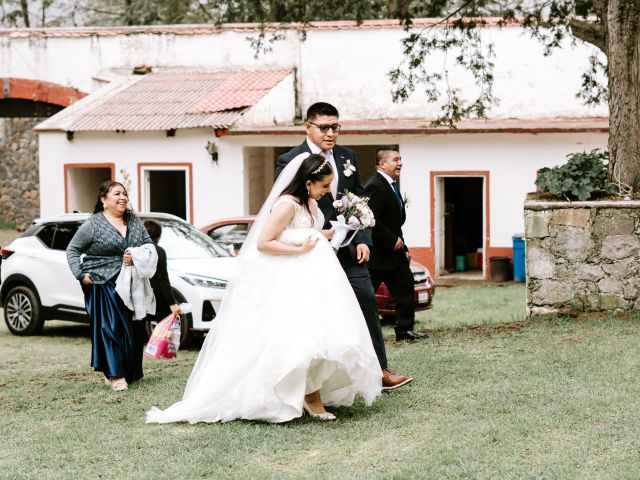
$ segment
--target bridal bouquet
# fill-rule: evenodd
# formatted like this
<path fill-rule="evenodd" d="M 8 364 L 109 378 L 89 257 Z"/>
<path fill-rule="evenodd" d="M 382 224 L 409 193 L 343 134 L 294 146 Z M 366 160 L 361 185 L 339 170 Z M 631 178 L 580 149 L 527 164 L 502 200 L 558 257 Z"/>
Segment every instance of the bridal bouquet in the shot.
<path fill-rule="evenodd" d="M 368 197 L 360 197 L 346 190 L 342 197 L 334 201 L 333 206 L 339 214 L 336 221 L 330 222 L 335 231 L 330 243 L 335 250 L 350 244 L 354 237 L 357 231 L 375 226 L 375 219 L 373 213 L 368 205 Z M 352 231 L 348 239 L 347 234 Z"/>

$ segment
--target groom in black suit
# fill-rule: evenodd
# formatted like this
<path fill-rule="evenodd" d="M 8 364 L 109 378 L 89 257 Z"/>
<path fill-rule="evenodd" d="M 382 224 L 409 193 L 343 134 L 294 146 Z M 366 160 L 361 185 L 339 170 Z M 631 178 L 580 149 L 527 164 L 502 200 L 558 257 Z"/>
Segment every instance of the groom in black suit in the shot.
<path fill-rule="evenodd" d="M 346 190 L 360 196 L 366 194 L 360 176 L 358 161 L 354 151 L 336 144 L 340 128 L 338 110 L 328 103 L 318 102 L 309 107 L 305 125 L 307 136 L 304 142 L 278 158 L 276 166 L 276 178 L 287 164 L 298 155 L 305 152 L 321 154 L 327 158 L 334 172 L 334 179 L 331 185 L 331 195 L 325 195 L 317 203 L 325 218 L 325 229 L 331 228 L 330 221 L 335 220 L 337 215 L 332 203 L 338 196 L 338 192 L 342 193 Z M 383 336 L 373 288 L 366 263 L 369 259 L 371 240 L 371 230 L 359 230 L 350 245 L 338 250 L 338 258 L 352 286 L 366 321 L 375 351 L 382 369 L 383 390 L 393 389 L 407 384 L 413 380 L 411 377 L 398 375 L 388 368 Z"/>
<path fill-rule="evenodd" d="M 369 199 L 369 205 L 374 214 L 376 222 L 372 234 L 373 242 L 369 267 L 374 291 L 384 282 L 395 301 L 396 323 L 395 328 L 396 340 L 415 340 L 424 338 L 428 335 L 414 331 L 415 312 L 414 303 L 414 279 L 410 267 L 410 260 L 407 247 L 404 242 L 402 227 L 406 219 L 405 206 L 397 184 L 402 167 L 402 159 L 396 147 L 380 147 L 376 153 L 376 173 L 370 178 L 365 187 Z"/>

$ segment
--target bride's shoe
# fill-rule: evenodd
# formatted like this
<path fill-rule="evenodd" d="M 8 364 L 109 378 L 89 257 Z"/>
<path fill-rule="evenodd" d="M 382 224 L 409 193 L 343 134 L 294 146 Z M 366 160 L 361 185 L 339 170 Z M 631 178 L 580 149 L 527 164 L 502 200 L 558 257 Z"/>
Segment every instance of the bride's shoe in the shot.
<path fill-rule="evenodd" d="M 327 412 L 319 414 L 314 412 L 313 411 L 306 402 L 307 401 L 303 401 L 303 407 L 304 409 L 311 417 L 316 418 L 323 421 L 329 421 L 336 420 L 336 416 L 331 413 Z"/>

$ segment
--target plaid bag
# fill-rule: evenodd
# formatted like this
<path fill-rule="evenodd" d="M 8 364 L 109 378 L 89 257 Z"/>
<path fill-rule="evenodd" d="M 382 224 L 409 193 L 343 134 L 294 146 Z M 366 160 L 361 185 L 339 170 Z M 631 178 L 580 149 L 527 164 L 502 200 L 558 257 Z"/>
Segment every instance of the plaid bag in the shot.
<path fill-rule="evenodd" d="M 152 358 L 163 359 L 170 359 L 176 357 L 180 341 L 180 320 L 179 316 L 171 314 L 158 323 L 154 329 L 144 350 L 144 355 Z"/>

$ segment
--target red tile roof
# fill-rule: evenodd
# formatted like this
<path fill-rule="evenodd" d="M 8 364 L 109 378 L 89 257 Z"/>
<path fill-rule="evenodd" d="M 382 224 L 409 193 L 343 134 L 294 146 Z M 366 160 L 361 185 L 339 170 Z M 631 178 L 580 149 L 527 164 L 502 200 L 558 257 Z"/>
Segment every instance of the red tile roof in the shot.
<path fill-rule="evenodd" d="M 291 71 L 289 70 L 277 70 L 273 71 L 263 71 L 259 72 L 251 71 L 243 71 L 233 72 L 223 79 L 213 92 L 193 107 L 193 111 L 210 112 L 214 112 L 239 108 L 253 105 L 276 85 L 281 80 Z"/>
<path fill-rule="evenodd" d="M 29 37 L 82 37 L 130 35 L 143 34 L 200 35 L 208 35 L 219 34 L 229 31 L 245 33 L 261 32 L 265 27 L 257 23 L 229 23 L 220 25 L 210 24 L 197 24 L 103 27 L 61 27 L 39 28 L 0 28 L 0 37 L 22 38 Z M 366 20 L 360 23 L 351 20 L 331 21 L 317 21 L 306 23 L 266 23 L 266 31 L 287 30 L 309 31 L 318 30 L 354 30 L 377 29 L 400 29 L 404 27 L 398 20 L 390 19 Z M 421 18 L 413 20 L 413 27 L 420 28 L 444 24 L 447 20 L 440 18 Z M 487 27 L 501 25 L 503 21 L 500 17 L 483 17 Z M 521 19 L 504 25 L 508 27 L 521 25 Z"/>
<path fill-rule="evenodd" d="M 585 117 L 581 118 L 561 117 L 551 118 L 531 118 L 527 119 L 507 118 L 496 118 L 487 120 L 469 119 L 461 121 L 454 130 L 444 126 L 432 126 L 429 119 L 364 119 L 340 120 L 341 128 L 340 135 L 418 134 L 422 135 L 441 134 L 486 133 L 540 133 L 609 132 L 608 117 Z M 227 135 L 280 135 L 301 134 L 304 129 L 302 125 L 275 126 L 265 127 L 253 127 L 235 128 L 228 131 Z"/>
<path fill-rule="evenodd" d="M 153 73 L 133 79 L 124 84 L 108 87 L 107 93 L 99 91 L 40 124 L 35 130 L 94 131 L 148 131 L 206 127 L 217 129 L 227 129 L 242 116 L 246 109 L 252 106 L 289 74 L 291 69 L 265 71 L 195 72 L 169 72 Z"/>

